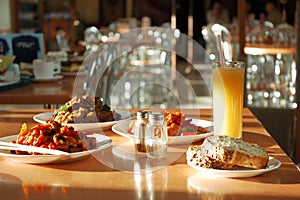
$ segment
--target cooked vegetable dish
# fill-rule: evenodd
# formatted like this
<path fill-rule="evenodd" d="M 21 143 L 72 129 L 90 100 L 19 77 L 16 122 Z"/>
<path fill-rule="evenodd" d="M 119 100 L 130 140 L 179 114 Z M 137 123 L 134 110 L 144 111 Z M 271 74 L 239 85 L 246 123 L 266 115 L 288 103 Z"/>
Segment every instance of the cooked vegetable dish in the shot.
<path fill-rule="evenodd" d="M 49 121 L 45 124 L 39 124 L 33 127 L 28 131 L 26 123 L 23 124 L 21 129 L 14 143 L 51 149 L 64 151 L 70 153 L 84 151 L 90 149 L 94 149 L 96 146 L 96 139 L 93 137 L 86 137 L 89 134 L 75 131 L 73 127 L 63 126 L 59 123 L 54 121 Z M 12 153 L 27 155 L 29 154 L 36 155 L 41 153 L 18 151 L 14 151 Z"/>
<path fill-rule="evenodd" d="M 75 97 L 56 110 L 55 111 L 51 119 L 60 123 L 82 123 L 103 122 L 107 122 L 121 119 L 121 115 L 117 113 L 113 110 L 107 105 L 102 103 L 101 99 L 99 97 L 85 96 L 80 97 Z"/>
<path fill-rule="evenodd" d="M 187 119 L 185 115 L 183 113 L 177 112 L 174 113 L 170 112 L 164 111 L 161 113 L 163 113 L 165 117 L 165 121 L 167 128 L 168 132 L 168 136 L 184 136 L 202 134 L 210 132 L 202 126 L 198 126 L 192 123 L 191 124 L 192 119 Z M 133 134 L 133 130 L 135 122 L 136 121 L 131 121 L 133 122 L 129 125 L 128 132 L 128 133 Z"/>
<path fill-rule="evenodd" d="M 173 113 L 164 111 L 163 113 L 165 116 L 165 122 L 167 126 L 168 134 L 170 136 L 176 136 L 193 135 L 207 133 L 209 131 L 204 128 L 191 123 L 192 119 L 187 119 L 185 115 L 183 113 L 177 112 Z"/>

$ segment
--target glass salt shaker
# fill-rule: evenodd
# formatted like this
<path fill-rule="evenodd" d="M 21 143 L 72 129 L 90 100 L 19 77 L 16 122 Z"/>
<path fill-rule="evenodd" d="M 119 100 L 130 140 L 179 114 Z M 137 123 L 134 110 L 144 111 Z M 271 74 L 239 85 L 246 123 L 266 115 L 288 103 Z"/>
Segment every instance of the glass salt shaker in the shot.
<path fill-rule="evenodd" d="M 149 115 L 150 112 L 146 110 L 142 110 L 137 112 L 137 120 L 135 124 L 134 131 L 134 140 L 136 152 L 141 152 L 145 153 L 146 151 L 145 141 L 146 133 L 146 127 L 148 123 L 148 119 Z"/>
<path fill-rule="evenodd" d="M 147 124 L 147 128 L 146 133 L 147 131 L 146 144 L 146 149 L 147 157 L 150 158 L 158 158 L 156 159 L 166 158 L 167 156 L 168 136 L 167 127 L 164 120 L 164 115 L 160 113 L 151 113 L 149 116 L 149 123 Z"/>

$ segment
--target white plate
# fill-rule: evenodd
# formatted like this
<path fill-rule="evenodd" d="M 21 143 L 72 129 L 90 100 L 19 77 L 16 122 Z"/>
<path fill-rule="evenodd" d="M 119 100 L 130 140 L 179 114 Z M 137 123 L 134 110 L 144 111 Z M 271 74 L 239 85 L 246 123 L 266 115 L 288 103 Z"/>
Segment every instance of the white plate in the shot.
<path fill-rule="evenodd" d="M 274 170 L 280 167 L 281 163 L 280 161 L 275 158 L 270 156 L 269 159 L 269 161 L 266 168 L 264 169 L 243 170 L 223 170 L 217 169 L 205 168 L 197 166 L 193 163 L 188 160 L 187 163 L 189 166 L 200 171 L 202 174 L 210 176 L 222 177 L 233 178 L 245 178 L 250 177 L 257 176 L 261 174 L 266 173 L 270 171 Z"/>
<path fill-rule="evenodd" d="M 38 78 L 38 77 L 33 79 L 32 81 L 35 82 L 52 82 L 58 80 L 63 79 L 63 76 L 61 75 L 57 75 L 51 78 Z"/>
<path fill-rule="evenodd" d="M 187 136 L 169 136 L 168 139 L 168 143 L 171 144 L 189 144 L 192 142 L 200 140 L 212 135 L 214 134 L 211 132 L 208 133 L 195 135 Z M 133 139 L 133 135 L 128 133 L 128 129 L 130 124 L 132 121 L 133 120 L 126 120 L 119 122 L 112 126 L 112 131 L 120 135 L 128 138 Z M 191 123 L 196 125 L 199 126 L 206 127 L 210 127 L 212 126 L 212 122 L 210 121 L 194 119 L 192 119 Z"/>
<path fill-rule="evenodd" d="M 0 156 L 2 156 L 11 160 L 18 162 L 24 163 L 39 164 L 60 163 L 69 162 L 82 159 L 86 157 L 94 152 L 99 151 L 108 147 L 111 146 L 112 140 L 108 137 L 104 135 L 95 133 L 88 136 L 91 137 L 95 137 L 97 142 L 97 148 L 86 151 L 71 153 L 68 155 L 23 155 L 11 154 L 9 150 L 0 150 Z M 8 136 L 0 138 L 0 141 L 11 142 L 9 141 L 15 140 L 17 139 L 17 135 L 11 135 L 13 136 Z"/>
<path fill-rule="evenodd" d="M 78 71 L 80 72 L 75 71 L 75 72 L 62 71 L 61 74 L 64 76 L 77 76 L 77 75 L 81 76 L 87 74 L 83 71 Z"/>
<path fill-rule="evenodd" d="M 65 125 L 74 127 L 75 130 L 82 130 L 80 131 L 86 130 L 84 131 L 90 130 L 88 131 L 103 129 L 103 130 L 111 128 L 111 126 L 118 122 L 118 121 L 111 121 L 109 122 L 90 123 L 73 123 L 63 124 Z M 52 118 L 53 112 L 44 112 L 46 113 L 41 113 L 36 115 L 33 117 L 34 121 L 38 122 L 39 123 L 45 124 L 47 120 L 49 120 Z M 125 111 L 117 111 L 121 116 L 121 120 L 118 120 L 121 121 L 127 119 L 133 116 L 132 113 Z"/>

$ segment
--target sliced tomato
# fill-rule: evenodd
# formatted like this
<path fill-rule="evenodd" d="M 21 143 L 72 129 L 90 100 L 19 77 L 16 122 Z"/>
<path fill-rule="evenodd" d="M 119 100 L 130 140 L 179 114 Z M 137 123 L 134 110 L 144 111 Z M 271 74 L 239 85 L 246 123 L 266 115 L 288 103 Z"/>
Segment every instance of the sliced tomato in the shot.
<path fill-rule="evenodd" d="M 133 128 L 129 127 L 127 131 L 128 131 L 128 134 L 135 134 L 133 132 Z"/>

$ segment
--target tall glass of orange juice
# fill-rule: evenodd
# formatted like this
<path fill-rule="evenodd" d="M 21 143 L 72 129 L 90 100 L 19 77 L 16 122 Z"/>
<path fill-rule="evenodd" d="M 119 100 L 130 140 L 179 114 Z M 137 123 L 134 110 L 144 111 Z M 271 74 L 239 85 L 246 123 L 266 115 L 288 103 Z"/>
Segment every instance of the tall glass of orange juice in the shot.
<path fill-rule="evenodd" d="M 245 66 L 244 62 L 237 61 L 223 62 L 214 62 L 213 65 L 212 75 L 213 83 L 213 110 L 214 132 L 216 134 L 226 135 L 235 138 L 242 138 L 242 115 L 244 95 L 244 78 Z"/>

